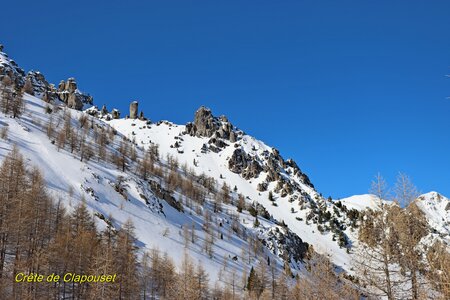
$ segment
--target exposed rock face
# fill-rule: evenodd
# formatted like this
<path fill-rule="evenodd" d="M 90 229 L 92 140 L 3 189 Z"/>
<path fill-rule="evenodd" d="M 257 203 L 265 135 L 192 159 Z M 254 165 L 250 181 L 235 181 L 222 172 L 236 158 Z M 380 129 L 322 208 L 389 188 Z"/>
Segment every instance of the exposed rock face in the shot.
<path fill-rule="evenodd" d="M 155 181 L 151 180 L 149 181 L 151 189 L 155 196 L 166 201 L 167 203 L 179 211 L 183 211 L 183 208 L 181 203 L 174 198 L 168 190 L 166 190 L 158 183 Z"/>
<path fill-rule="evenodd" d="M 296 191 L 301 191 L 302 189 L 298 182 L 289 176 L 293 176 L 306 185 L 314 188 L 306 174 L 303 174 L 293 159 L 284 160 L 277 149 L 273 148 L 272 151 L 266 150 L 259 154 L 251 154 L 247 153 L 240 147 L 235 149 L 228 161 L 228 168 L 233 172 L 239 174 L 245 179 L 249 180 L 253 178 L 258 178 L 262 172 L 266 173 L 265 180 L 257 184 L 257 190 L 263 192 L 268 190 L 270 182 L 276 182 L 276 187 L 272 190 L 283 198 L 289 195 L 294 195 Z"/>
<path fill-rule="evenodd" d="M 37 71 L 30 71 L 26 74 L 19 66 L 4 53 L 2 53 L 3 48 L 0 51 L 0 82 L 3 78 L 7 77 L 15 87 L 21 89 L 27 93 L 43 99 L 45 101 L 49 102 L 57 98 L 56 92 L 53 85 L 48 83 L 43 74 Z"/>
<path fill-rule="evenodd" d="M 219 129 L 219 125 L 216 119 L 214 118 L 210 109 L 203 106 L 196 111 L 195 116 L 194 122 L 187 125 L 187 127 L 189 134 L 199 137 L 210 137 Z"/>
<path fill-rule="evenodd" d="M 68 97 L 67 102 L 68 107 L 73 108 L 79 110 L 81 110 L 83 107 L 83 103 L 79 97 L 74 93 L 69 93 Z"/>
<path fill-rule="evenodd" d="M 65 81 L 63 80 L 61 80 L 58 86 L 58 92 L 63 92 L 65 89 Z"/>
<path fill-rule="evenodd" d="M 81 110 L 85 104 L 93 105 L 93 98 L 86 94 L 81 93 L 77 88 L 76 82 L 74 78 L 70 78 L 66 81 L 61 81 L 56 91 L 54 85 L 48 83 L 45 78 L 44 75 L 37 71 L 31 71 L 26 74 L 17 64 L 4 53 L 2 52 L 3 48 L 0 51 L 0 82 L 3 78 L 8 77 L 16 88 L 21 89 L 28 93 L 36 96 L 48 102 L 52 101 L 58 98 L 65 103 L 71 108 Z"/>
<path fill-rule="evenodd" d="M 282 198 L 286 197 L 288 195 L 292 195 L 294 191 L 294 187 L 292 183 L 284 178 L 285 177 L 279 177 L 277 184 L 274 190 L 274 192 L 279 193 Z"/>
<path fill-rule="evenodd" d="M 234 151 L 232 156 L 228 162 L 229 166 L 228 166 L 231 171 L 238 174 L 241 174 L 246 167 L 247 167 L 249 159 L 247 155 L 242 149 L 239 148 Z"/>
<path fill-rule="evenodd" d="M 135 101 L 130 104 L 130 118 L 133 119 L 137 119 L 138 117 L 138 103 L 139 102 Z"/>
<path fill-rule="evenodd" d="M 231 171 L 238 174 L 241 174 L 242 177 L 246 179 L 257 178 L 263 169 L 260 163 L 254 158 L 247 154 L 240 148 L 234 150 L 233 154 L 228 162 L 228 166 Z"/>
<path fill-rule="evenodd" d="M 0 52 L 0 81 L 2 81 L 4 77 L 9 77 L 10 80 L 13 85 L 20 89 L 24 86 L 25 82 L 25 74 L 24 70 L 19 67 L 18 66 L 15 62 L 15 61 L 9 58 L 7 54 L 2 52 L 3 51 L 3 47 L 2 45 Z"/>
<path fill-rule="evenodd" d="M 103 105 L 101 110 L 101 114 L 103 115 L 107 115 L 108 113 L 108 109 L 107 111 L 106 105 Z"/>
<path fill-rule="evenodd" d="M 227 143 L 221 143 L 220 139 L 228 141 L 235 143 L 243 133 L 243 132 L 235 128 L 228 120 L 226 116 L 214 117 L 210 109 L 203 106 L 196 111 L 194 121 L 186 124 L 186 132 L 192 136 L 203 137 L 209 137 L 215 140 L 210 140 L 209 144 L 215 144 L 219 149 L 224 147 Z"/>
<path fill-rule="evenodd" d="M 93 98 L 89 95 L 81 93 L 77 88 L 77 84 L 74 78 L 68 78 L 67 82 L 61 81 L 59 85 L 58 84 L 58 89 L 57 94 L 60 100 L 66 103 L 68 107 L 78 110 L 81 110 L 85 104 L 93 105 Z"/>
<path fill-rule="evenodd" d="M 230 134 L 230 142 L 234 143 L 235 142 L 237 141 L 236 133 L 233 131 L 231 131 Z"/>
<path fill-rule="evenodd" d="M 49 102 L 54 100 L 57 98 L 57 94 L 54 85 L 48 83 L 43 74 L 38 71 L 28 71 L 26 78 L 25 87 L 29 84 L 31 84 L 31 91 L 25 91 L 28 93 L 36 96 L 43 99 L 44 101 Z"/>
<path fill-rule="evenodd" d="M 301 181 L 307 185 L 312 186 L 310 187 L 314 188 L 314 186 L 310 181 L 309 177 L 306 174 L 302 173 L 301 173 L 300 177 Z"/>
<path fill-rule="evenodd" d="M 252 159 L 247 167 L 242 174 L 242 176 L 246 179 L 257 178 L 259 175 L 263 170 L 259 162 L 253 159 Z"/>
<path fill-rule="evenodd" d="M 301 173 L 301 171 L 297 164 L 294 160 L 290 159 L 289 159 L 285 161 L 285 167 L 291 167 L 293 169 L 294 173 L 294 175 L 298 175 L 296 174 Z"/>
<path fill-rule="evenodd" d="M 116 110 L 118 109 L 113 109 L 111 114 L 112 114 L 113 119 L 119 119 L 120 117 L 120 111 Z"/>
<path fill-rule="evenodd" d="M 262 243 L 269 248 L 270 251 L 275 254 L 287 261 L 301 262 L 309 256 L 310 251 L 310 247 L 308 243 L 303 242 L 301 238 L 286 228 L 280 227 L 272 227 L 264 234 L 264 238 L 262 239 Z"/>
<path fill-rule="evenodd" d="M 66 90 L 70 93 L 75 93 L 75 92 L 77 89 L 77 85 L 75 79 L 76 78 L 69 78 L 65 85 L 65 90 Z"/>
<path fill-rule="evenodd" d="M 267 182 L 261 182 L 263 183 L 259 183 L 257 186 L 257 190 L 261 192 L 266 191 L 267 191 L 268 186 Z"/>

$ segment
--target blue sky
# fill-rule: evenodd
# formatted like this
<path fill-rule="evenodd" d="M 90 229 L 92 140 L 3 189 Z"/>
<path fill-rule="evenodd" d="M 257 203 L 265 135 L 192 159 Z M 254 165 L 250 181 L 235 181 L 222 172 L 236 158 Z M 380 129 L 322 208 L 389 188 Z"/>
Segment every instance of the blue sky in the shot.
<path fill-rule="evenodd" d="M 49 81 L 56 83 L 71 76 L 76 77 L 80 88 L 93 95 L 96 103 L 117 107 L 126 112 L 129 101 L 137 99 L 145 113 L 153 120 L 168 119 L 177 123 L 185 123 L 193 119 L 194 112 L 201 105 L 210 106 L 216 115 L 225 114 L 236 125 L 248 133 L 279 149 L 285 158 L 293 157 L 310 177 L 320 192 L 337 198 L 367 192 L 374 175 L 379 172 L 392 182 L 399 171 L 407 173 L 422 192 L 436 190 L 450 197 L 450 99 L 450 78 L 444 76 L 450 72 L 450 1 L 263 1 L 130 1 L 74 1 L 69 4 L 58 1 L 10 1 L 3 3 L 0 21 L 0 43 L 5 44 L 5 51 L 27 70 L 37 69 L 44 73 Z"/>

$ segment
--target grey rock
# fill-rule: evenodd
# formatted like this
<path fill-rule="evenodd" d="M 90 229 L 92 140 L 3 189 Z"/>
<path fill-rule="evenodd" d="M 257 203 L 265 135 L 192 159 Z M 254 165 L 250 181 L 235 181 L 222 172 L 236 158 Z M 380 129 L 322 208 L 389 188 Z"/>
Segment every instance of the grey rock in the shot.
<path fill-rule="evenodd" d="M 112 118 L 115 119 L 119 119 L 120 117 L 120 111 L 116 109 L 113 109 L 112 112 Z"/>
<path fill-rule="evenodd" d="M 297 235 L 291 231 L 287 228 L 274 227 L 267 232 L 266 237 L 262 242 L 273 253 L 284 259 L 286 261 L 292 261 L 299 262 L 303 261 L 309 257 L 312 250 L 309 244 L 305 242 Z"/>
<path fill-rule="evenodd" d="M 245 168 L 247 168 L 249 158 L 248 160 L 247 154 L 241 149 L 240 148 L 236 149 L 235 149 L 231 157 L 228 162 L 228 166 L 230 170 L 231 171 L 238 174 L 241 174 Z"/>
<path fill-rule="evenodd" d="M 56 93 L 60 100 L 67 104 L 71 108 L 81 110 L 85 104 L 93 105 L 93 98 L 89 95 L 80 92 L 77 87 L 77 84 L 74 78 L 68 78 L 67 82 L 61 81 L 59 85 L 58 84 L 58 89 Z"/>
<path fill-rule="evenodd" d="M 194 122 L 192 127 L 190 127 L 192 130 L 191 134 L 200 137 L 210 137 L 218 130 L 219 126 L 218 122 L 214 118 L 210 109 L 203 106 L 196 111 Z"/>
<path fill-rule="evenodd" d="M 231 143 L 235 143 L 237 140 L 237 139 L 236 135 L 234 131 L 231 131 L 230 134 L 230 141 Z"/>
<path fill-rule="evenodd" d="M 48 83 L 43 74 L 38 71 L 31 71 L 27 73 L 24 89 L 30 89 L 31 84 L 32 94 L 43 99 L 48 102 L 52 101 L 57 98 L 56 92 L 53 85 Z"/>
<path fill-rule="evenodd" d="M 313 188 L 314 188 L 314 186 L 310 181 L 309 177 L 306 174 L 302 173 L 301 172 L 300 179 L 304 184 L 305 184 Z"/>
<path fill-rule="evenodd" d="M 227 116 L 214 117 L 210 109 L 203 106 L 197 110 L 195 114 L 194 121 L 186 124 L 186 132 L 192 136 L 203 137 L 212 137 L 217 139 L 221 139 L 235 143 L 243 133 L 243 132 L 234 127 L 228 120 Z"/>
<path fill-rule="evenodd" d="M 68 97 L 67 103 L 68 107 L 78 110 L 81 110 L 83 107 L 83 103 L 81 98 L 79 94 L 75 93 L 70 93 Z"/>
<path fill-rule="evenodd" d="M 241 174 L 243 178 L 248 179 L 246 180 L 253 178 L 257 178 L 263 169 L 259 162 L 244 152 L 242 149 L 239 148 L 234 150 L 233 154 L 228 162 L 228 166 L 231 171 L 238 174 Z"/>
<path fill-rule="evenodd" d="M 107 111 L 106 105 L 103 105 L 101 110 L 101 114 L 103 115 L 107 115 L 108 113 L 108 109 Z"/>
<path fill-rule="evenodd" d="M 242 174 L 242 175 L 245 179 L 258 178 L 259 174 L 263 171 L 263 169 L 259 162 L 253 159 L 252 159 L 247 167 Z"/>
<path fill-rule="evenodd" d="M 130 108 L 130 118 L 133 119 L 137 119 L 138 117 L 138 103 L 137 101 L 133 101 L 132 103 L 131 101 Z"/>
<path fill-rule="evenodd" d="M 171 193 L 171 192 L 163 188 L 162 187 L 158 182 L 151 180 L 148 182 L 150 183 L 150 187 L 155 196 L 166 201 L 171 206 L 179 211 L 183 212 L 183 208 L 181 203 L 174 198 Z"/>
<path fill-rule="evenodd" d="M 268 187 L 268 186 L 267 182 L 262 182 L 263 183 L 259 183 L 257 186 L 257 190 L 261 192 L 267 191 Z"/>
<path fill-rule="evenodd" d="M 75 79 L 76 78 L 69 78 L 65 85 L 65 90 L 66 90 L 70 93 L 75 93 L 75 92 L 77 89 L 77 85 Z"/>
<path fill-rule="evenodd" d="M 63 92 L 65 89 L 65 81 L 63 80 L 61 80 L 58 86 L 58 92 Z"/>

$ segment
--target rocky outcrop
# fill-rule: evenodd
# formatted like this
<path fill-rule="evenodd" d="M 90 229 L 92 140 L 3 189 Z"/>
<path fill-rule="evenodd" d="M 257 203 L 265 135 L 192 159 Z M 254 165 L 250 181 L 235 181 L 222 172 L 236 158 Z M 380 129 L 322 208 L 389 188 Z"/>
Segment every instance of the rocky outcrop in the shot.
<path fill-rule="evenodd" d="M 228 166 L 231 171 L 238 174 L 241 174 L 242 177 L 246 179 L 257 178 L 263 169 L 259 161 L 254 158 L 246 153 L 240 148 L 235 149 L 231 157 L 228 162 Z"/>
<path fill-rule="evenodd" d="M 183 210 L 182 204 L 173 197 L 169 191 L 164 189 L 158 182 L 151 180 L 149 181 L 150 187 L 155 196 L 166 201 L 168 204 L 177 210 L 182 212 Z"/>
<path fill-rule="evenodd" d="M 36 96 L 41 97 L 46 93 L 51 91 L 55 92 L 54 86 L 48 83 L 43 74 L 38 71 L 30 71 L 27 73 L 25 85 L 30 84 L 32 88 L 32 92 L 26 91 Z"/>
<path fill-rule="evenodd" d="M 217 119 L 213 117 L 212 113 L 210 109 L 203 106 L 197 110 L 195 114 L 195 118 L 193 123 L 188 123 L 186 126 L 188 133 L 193 136 L 202 137 L 210 137 L 218 130 L 220 125 Z"/>
<path fill-rule="evenodd" d="M 228 168 L 233 172 L 239 174 L 245 179 L 249 180 L 253 178 L 258 178 L 262 172 L 266 173 L 265 180 L 257 184 L 257 191 L 262 192 L 269 190 L 269 183 L 276 182 L 273 192 L 277 193 L 283 198 L 296 193 L 296 191 L 303 191 L 299 183 L 301 182 L 308 186 L 314 188 L 307 175 L 302 173 L 299 167 L 292 159 L 284 160 L 277 149 L 265 150 L 260 153 L 253 153 L 257 150 L 252 150 L 252 155 L 245 152 L 241 147 L 237 147 L 228 161 Z M 256 149 L 254 145 L 252 149 Z M 294 179 L 295 176 L 297 180 Z"/>
<path fill-rule="evenodd" d="M 103 115 L 107 115 L 108 113 L 108 109 L 107 111 L 106 105 L 103 105 L 101 110 L 101 114 Z"/>
<path fill-rule="evenodd" d="M 314 186 L 311 182 L 309 178 L 306 174 L 302 173 L 299 176 L 301 181 L 305 184 L 313 188 L 314 188 Z"/>
<path fill-rule="evenodd" d="M 0 52 L 0 82 L 4 79 L 14 85 L 15 88 L 21 89 L 26 93 L 33 95 L 42 99 L 45 101 L 49 102 L 57 98 L 56 91 L 53 85 L 48 83 L 43 74 L 38 71 L 30 71 L 26 74 L 13 60 L 9 58 L 7 54 L 2 53 L 3 48 Z"/>
<path fill-rule="evenodd" d="M 113 119 L 119 119 L 120 117 L 120 111 L 116 109 L 113 109 L 111 113 Z"/>
<path fill-rule="evenodd" d="M 248 179 L 246 180 L 253 178 L 258 178 L 259 175 L 263 170 L 259 162 L 254 159 L 252 159 L 249 164 L 248 166 L 242 173 L 243 178 Z"/>
<path fill-rule="evenodd" d="M 93 100 L 92 96 L 85 94 L 81 93 L 77 88 L 77 84 L 74 78 L 69 78 L 66 82 L 62 80 L 58 86 L 57 94 L 60 100 L 67 104 L 68 107 L 78 110 L 81 110 L 85 104 L 93 105 Z"/>
<path fill-rule="evenodd" d="M 130 110 L 130 115 L 129 115 L 131 119 L 137 119 L 138 117 L 138 102 L 136 101 L 132 101 L 134 102 L 131 102 L 129 110 Z"/>
<path fill-rule="evenodd" d="M 186 132 L 192 136 L 213 138 L 215 139 L 212 143 L 216 143 L 215 140 L 222 139 L 228 141 L 232 143 L 236 142 L 243 133 L 239 130 L 234 127 L 228 120 L 226 116 L 214 117 L 210 109 L 203 106 L 196 111 L 194 121 L 186 124 Z"/>
<path fill-rule="evenodd" d="M 287 262 L 302 262 L 309 257 L 311 251 L 308 243 L 301 241 L 303 240 L 287 228 L 280 226 L 272 227 L 268 230 L 266 232 L 262 233 L 260 237 L 262 244 L 266 246 L 272 253 L 282 258 Z"/>
<path fill-rule="evenodd" d="M 26 76 L 25 80 L 24 91 L 41 99 L 47 102 L 52 102 L 58 98 L 57 90 L 54 85 L 50 83 L 46 80 L 44 75 L 38 71 L 29 71 Z"/>
<path fill-rule="evenodd" d="M 261 192 L 267 191 L 268 187 L 268 183 L 266 182 L 261 182 L 263 183 L 259 183 L 257 186 L 257 190 Z"/>
<path fill-rule="evenodd" d="M 24 70 L 17 65 L 14 60 L 10 59 L 7 54 L 2 52 L 4 47 L 2 45 L 0 52 L 0 81 L 3 81 L 3 78 L 8 77 L 6 80 L 10 81 L 14 86 L 21 89 L 25 83 L 25 74 Z"/>
<path fill-rule="evenodd" d="M 283 167 L 289 167 L 293 169 L 293 175 L 297 175 L 297 174 L 301 173 L 301 171 L 297 164 L 294 160 L 290 159 L 289 159 L 285 161 L 285 166 Z"/>
<path fill-rule="evenodd" d="M 228 162 L 228 166 L 230 170 L 231 171 L 238 174 L 241 174 L 246 167 L 247 167 L 249 159 L 247 155 L 242 149 L 239 148 L 234 151 L 232 156 L 231 157 Z"/>
<path fill-rule="evenodd" d="M 279 193 L 282 198 L 286 197 L 288 195 L 292 195 L 294 192 L 294 188 L 293 184 L 289 181 L 282 177 L 280 177 L 274 190 L 274 192 Z"/>

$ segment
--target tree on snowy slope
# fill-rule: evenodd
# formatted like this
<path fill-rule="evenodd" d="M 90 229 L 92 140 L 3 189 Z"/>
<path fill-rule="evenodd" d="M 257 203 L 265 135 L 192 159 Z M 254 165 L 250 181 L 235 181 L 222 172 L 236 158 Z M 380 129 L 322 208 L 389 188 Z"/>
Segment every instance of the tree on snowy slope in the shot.
<path fill-rule="evenodd" d="M 418 278 L 420 273 L 425 271 L 424 258 L 423 250 L 418 246 L 420 241 L 429 233 L 426 219 L 423 213 L 417 206 L 415 201 L 419 195 L 416 188 L 407 175 L 400 173 L 398 176 L 395 188 L 395 200 L 399 203 L 406 207 L 399 212 L 395 224 L 397 229 L 400 249 L 399 254 L 399 263 L 406 273 L 410 281 L 410 287 L 411 299 L 417 300 L 424 291 L 420 291 L 421 285 Z"/>
<path fill-rule="evenodd" d="M 357 266 L 361 271 L 360 276 L 365 284 L 378 290 L 380 294 L 392 299 L 404 297 L 408 294 L 411 299 L 418 299 L 425 297 L 426 291 L 423 287 L 420 279 L 426 271 L 425 264 L 425 253 L 419 245 L 421 240 L 429 233 L 427 224 L 424 214 L 417 206 L 415 202 L 419 193 L 408 177 L 400 172 L 394 190 L 393 205 L 386 204 L 382 201 L 390 198 L 384 181 L 379 175 L 371 190 L 378 198 L 380 209 L 376 211 L 369 211 L 364 215 L 358 236 L 362 244 Z"/>
<path fill-rule="evenodd" d="M 8 76 L 5 76 L 0 83 L 0 107 L 1 111 L 5 114 L 12 114 L 13 118 L 19 117 L 22 113 L 24 108 L 23 91 L 19 88 L 16 87 Z"/>
<path fill-rule="evenodd" d="M 438 299 L 450 299 L 450 251 L 449 246 L 441 242 L 437 241 L 430 248 L 427 253 L 427 261 L 429 265 L 429 270 L 426 275 L 431 282 L 434 288 L 439 291 L 441 295 Z"/>
<path fill-rule="evenodd" d="M 13 96 L 13 90 L 12 83 L 11 79 L 7 76 L 5 76 L 0 83 L 0 107 L 1 111 L 5 114 L 7 114 L 10 112 L 10 108 Z"/>
<path fill-rule="evenodd" d="M 134 227 L 130 219 L 128 220 L 119 231 L 117 237 L 117 245 L 115 251 L 116 268 L 118 276 L 118 299 L 136 299 L 139 291 L 137 272 L 137 248 L 135 243 Z"/>
<path fill-rule="evenodd" d="M 400 283 L 399 278 L 400 271 L 394 263 L 396 262 L 398 248 L 397 245 L 398 239 L 397 232 L 394 226 L 394 221 L 398 212 L 398 207 L 384 204 L 383 200 L 388 199 L 388 191 L 386 183 L 382 177 L 378 175 L 372 185 L 371 191 L 376 197 L 381 209 L 376 211 L 370 210 L 364 216 L 359 232 L 359 238 L 362 243 L 358 253 L 355 264 L 356 269 L 359 270 L 359 276 L 364 284 L 369 286 L 375 288 L 374 294 L 384 296 L 391 300 L 398 299 L 398 287 Z"/>

